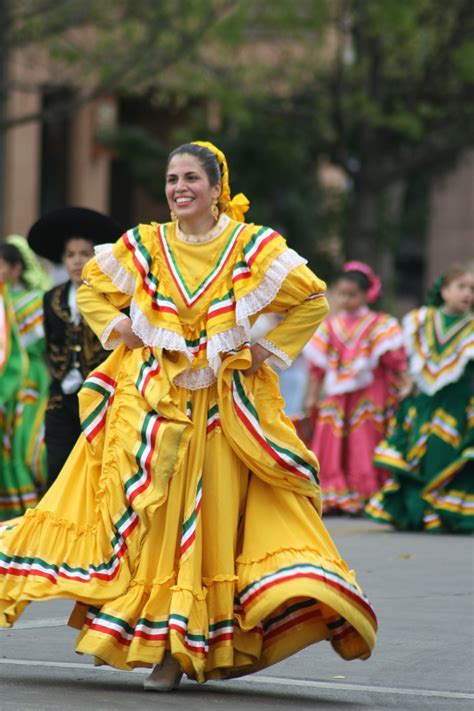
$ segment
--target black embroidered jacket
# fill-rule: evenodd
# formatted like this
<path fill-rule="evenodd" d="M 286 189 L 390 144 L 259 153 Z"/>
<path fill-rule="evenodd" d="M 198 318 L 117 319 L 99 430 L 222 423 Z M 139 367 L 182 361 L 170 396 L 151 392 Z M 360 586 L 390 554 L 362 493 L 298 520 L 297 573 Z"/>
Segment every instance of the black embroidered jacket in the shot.
<path fill-rule="evenodd" d="M 48 409 L 61 406 L 63 395 L 61 388 L 61 381 L 71 368 L 78 368 L 84 378 L 103 361 L 110 354 L 102 348 L 99 341 L 93 332 L 82 319 L 77 326 L 72 320 L 68 300 L 70 282 L 66 282 L 45 293 L 43 302 L 44 310 L 44 326 L 46 341 L 46 356 L 49 369 L 52 380 L 48 405 Z"/>

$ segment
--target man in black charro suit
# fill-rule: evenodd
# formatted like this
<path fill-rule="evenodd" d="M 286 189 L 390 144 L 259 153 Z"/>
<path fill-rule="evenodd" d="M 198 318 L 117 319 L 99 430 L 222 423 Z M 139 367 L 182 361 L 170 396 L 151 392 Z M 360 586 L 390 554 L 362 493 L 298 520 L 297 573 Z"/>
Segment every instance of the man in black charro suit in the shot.
<path fill-rule="evenodd" d="M 48 487 L 55 481 L 81 432 L 78 401 L 78 391 L 89 372 L 97 367 L 107 356 L 96 336 L 83 320 L 77 308 L 75 294 L 81 282 L 82 268 L 93 255 L 94 244 L 115 241 L 122 233 L 120 226 L 106 216 L 88 209 L 71 207 L 48 213 L 32 226 L 28 235 L 28 242 L 36 253 L 56 263 L 63 263 L 69 275 L 69 281 L 53 288 L 44 295 L 44 324 L 46 343 L 46 353 L 51 379 L 45 422 L 45 439 L 47 451 Z"/>

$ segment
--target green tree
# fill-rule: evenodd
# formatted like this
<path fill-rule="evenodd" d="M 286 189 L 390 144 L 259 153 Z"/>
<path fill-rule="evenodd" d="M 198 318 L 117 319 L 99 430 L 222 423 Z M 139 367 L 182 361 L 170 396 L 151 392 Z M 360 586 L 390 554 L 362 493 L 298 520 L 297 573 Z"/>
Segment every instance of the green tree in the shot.
<path fill-rule="evenodd" d="M 474 105 L 471 99 L 474 79 L 474 16 L 471 0 L 326 0 L 206 0 L 70 0 L 60 3 L 44 0 L 17 0 L 8 3 L 10 47 L 44 46 L 67 78 L 69 69 L 79 77 L 75 101 L 85 101 L 105 91 L 146 98 L 151 104 L 185 111 L 188 121 L 169 133 L 169 143 L 203 133 L 225 146 L 231 159 L 236 189 L 248 189 L 258 220 L 281 225 L 289 238 L 307 253 L 328 262 L 350 255 L 369 260 L 389 278 L 401 235 L 406 229 L 423 230 L 422 198 L 433 180 L 449 167 L 474 143 Z M 151 158 L 157 162 L 168 147 L 158 143 L 153 151 L 138 148 L 154 141 L 132 127 L 125 128 L 135 136 L 116 137 L 116 144 L 133 167 L 135 178 L 146 185 Z M 340 169 L 344 188 L 330 194 L 318 183 L 319 167 L 325 161 Z M 342 239 L 342 254 L 336 257 L 325 245 L 336 231 Z M 209 105 L 213 105 L 213 121 L 209 121 Z"/>
<path fill-rule="evenodd" d="M 187 93 L 184 78 L 176 79 L 176 67 L 194 63 L 199 46 L 208 42 L 225 27 L 226 40 L 232 42 L 234 22 L 231 17 L 238 9 L 238 0 L 105 0 L 5 0 L 2 4 L 2 60 L 14 52 L 20 52 L 29 57 L 32 64 L 39 61 L 50 66 L 54 83 L 75 87 L 75 96 L 53 110 L 65 113 L 104 94 L 114 92 L 137 96 L 148 96 L 154 100 L 181 101 L 180 94 Z M 38 81 L 32 71 L 32 80 L 19 82 L 7 74 L 0 78 L 0 97 L 4 97 L 14 89 L 25 91 L 38 89 Z M 0 117 L 0 128 L 5 129 L 23 123 L 51 118 L 42 113 Z"/>
<path fill-rule="evenodd" d="M 185 140 L 196 132 L 214 137 L 230 154 L 237 189 L 248 189 L 259 221 L 281 224 L 294 243 L 317 261 L 337 261 L 337 255 L 325 248 L 335 231 L 342 237 L 342 256 L 357 257 L 370 261 L 390 280 L 401 236 L 408 232 L 421 241 L 424 223 L 423 198 L 435 178 L 454 165 L 462 153 L 474 143 L 474 105 L 471 99 L 474 79 L 474 17 L 471 0 L 453 0 L 449 4 L 430 0 L 339 0 L 295 3 L 286 0 L 241 3 L 220 38 L 198 47 L 194 62 L 178 63 L 181 100 L 188 105 L 188 124 L 175 130 L 173 140 Z M 344 189 L 329 193 L 318 183 L 318 169 L 323 160 L 340 169 Z M 219 117 L 212 131 L 209 127 L 208 106 L 210 97 Z M 232 41 L 225 39 L 228 30 Z"/>
<path fill-rule="evenodd" d="M 470 0 L 440 3 L 435 0 L 334 0 L 329 3 L 301 3 L 299 16 L 293 15 L 284 35 L 294 39 L 300 49 L 287 67 L 288 55 L 265 64 L 248 68 L 236 65 L 237 73 L 224 86 L 240 91 L 247 118 L 233 111 L 231 102 L 223 91 L 222 139 L 232 135 L 242 151 L 241 136 L 248 133 L 249 115 L 253 116 L 255 134 L 264 134 L 254 147 L 253 164 L 259 166 L 269 152 L 267 142 L 281 139 L 272 133 L 275 122 L 294 126 L 283 149 L 289 165 L 302 152 L 307 153 L 306 167 L 299 178 L 286 167 L 280 174 L 281 188 L 272 190 L 274 196 L 286 190 L 306 196 L 297 209 L 313 213 L 314 233 L 323 242 L 331 225 L 326 218 L 331 214 L 336 218 L 345 256 L 367 259 L 390 278 L 401 234 L 408 228 L 424 229 L 419 200 L 413 202 L 412 195 L 426 194 L 432 181 L 456 163 L 462 153 L 474 144 L 474 104 L 472 100 L 474 77 L 474 14 Z M 320 211 L 327 203 L 308 199 L 307 174 L 323 159 L 340 168 L 347 188 L 339 194 L 339 210 Z M 270 18 L 265 17 L 265 30 L 257 23 L 253 33 L 272 37 Z M 311 25 L 307 18 L 317 4 L 318 12 Z M 272 35 L 278 48 L 279 31 Z M 269 128 L 262 131 L 262 122 Z"/>

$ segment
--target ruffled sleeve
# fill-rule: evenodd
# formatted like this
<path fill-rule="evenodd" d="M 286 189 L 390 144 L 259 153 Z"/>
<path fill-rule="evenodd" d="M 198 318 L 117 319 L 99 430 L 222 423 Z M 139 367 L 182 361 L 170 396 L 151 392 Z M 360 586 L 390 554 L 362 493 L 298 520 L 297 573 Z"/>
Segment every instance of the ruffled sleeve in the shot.
<path fill-rule="evenodd" d="M 325 296 L 326 284 L 315 276 L 307 266 L 301 265 L 291 271 L 284 280 L 276 296 L 265 310 L 276 313 L 284 314 L 283 319 L 259 342 L 273 354 L 270 361 L 282 369 L 289 367 L 293 361 L 299 354 L 318 326 L 328 313 L 329 309 Z"/>
<path fill-rule="evenodd" d="M 77 291 L 77 304 L 88 324 L 97 336 L 105 349 L 111 350 L 121 343 L 120 335 L 114 330 L 118 322 L 128 317 L 121 311 L 130 305 L 132 295 L 134 291 L 136 279 L 134 272 L 136 268 L 133 263 L 130 251 L 127 247 L 126 243 L 128 232 L 114 244 L 108 244 L 98 245 L 95 250 L 96 256 L 85 265 L 83 272 L 83 284 Z"/>
<path fill-rule="evenodd" d="M 281 369 L 289 367 L 329 310 L 325 297 L 326 285 L 311 272 L 306 265 L 306 260 L 287 246 L 285 239 L 277 232 L 268 227 L 248 226 L 253 228 L 250 238 L 246 237 L 240 257 L 234 267 L 232 279 L 236 302 L 236 319 L 238 325 L 248 330 L 248 318 L 263 312 L 284 314 L 283 319 L 263 338 L 259 339 L 259 343 L 273 354 L 269 361 Z"/>

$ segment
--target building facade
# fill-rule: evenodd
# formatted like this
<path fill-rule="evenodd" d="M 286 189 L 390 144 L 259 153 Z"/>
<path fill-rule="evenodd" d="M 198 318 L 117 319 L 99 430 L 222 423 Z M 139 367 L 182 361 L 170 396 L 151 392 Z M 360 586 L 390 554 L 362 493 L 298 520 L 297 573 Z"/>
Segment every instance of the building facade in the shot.
<path fill-rule="evenodd" d="M 35 51 L 11 56 L 7 69 L 11 87 L 3 111 L 11 126 L 2 135 L 0 164 L 0 238 L 11 233 L 24 234 L 38 217 L 49 210 L 68 205 L 88 207 L 110 214 L 126 226 L 142 221 L 166 219 L 166 206 L 134 183 L 114 158 L 113 152 L 104 148 L 97 139 L 98 134 L 122 121 L 129 122 L 134 118 L 147 130 L 163 139 L 169 127 L 170 116 L 139 103 L 131 104 L 107 95 L 85 103 L 77 102 L 73 87 L 77 84 L 76 77 L 62 75 L 60 84 L 46 59 Z M 453 171 L 436 182 L 429 195 L 429 217 L 424 251 L 406 262 L 413 267 L 412 280 L 422 280 L 419 293 L 425 292 L 428 284 L 452 261 L 474 262 L 474 151 L 466 153 Z M 400 306 L 404 310 L 410 306 L 411 294 L 405 306 L 400 292 Z M 403 285 L 403 274 L 399 274 L 399 283 Z"/>

